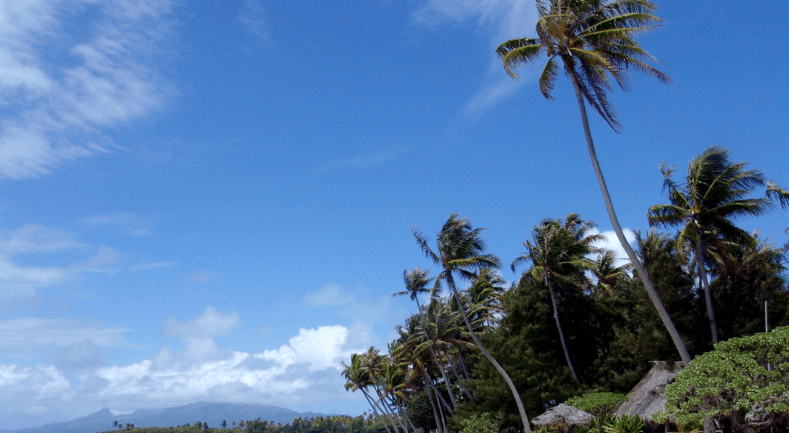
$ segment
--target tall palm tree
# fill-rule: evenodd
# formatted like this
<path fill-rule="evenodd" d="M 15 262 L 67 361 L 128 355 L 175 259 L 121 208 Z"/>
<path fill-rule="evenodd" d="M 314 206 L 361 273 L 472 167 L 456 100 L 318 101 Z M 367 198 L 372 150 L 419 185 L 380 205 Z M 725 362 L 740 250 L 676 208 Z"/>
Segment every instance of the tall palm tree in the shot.
<path fill-rule="evenodd" d="M 452 214 L 437 235 L 437 252 L 433 251 L 428 244 L 427 239 L 416 228 L 412 228 L 412 232 L 421 248 L 427 257 L 442 268 L 442 272 L 437 276 L 437 281 L 445 281 L 458 305 L 459 310 L 474 342 L 480 350 L 504 379 L 508 385 L 515 399 L 524 428 L 524 433 L 531 433 L 531 427 L 519 394 L 508 374 L 485 348 L 477 336 L 465 310 L 462 299 L 455 284 L 453 275 L 457 274 L 461 279 L 472 280 L 475 276 L 474 271 L 500 267 L 500 260 L 492 254 L 484 254 L 484 242 L 480 236 L 481 228 L 473 229 L 467 218 L 459 218 L 457 214 Z"/>
<path fill-rule="evenodd" d="M 525 261 L 532 261 L 532 267 L 526 271 L 536 281 L 542 281 L 549 289 L 553 310 L 554 317 L 559 334 L 560 340 L 567 364 L 574 379 L 578 381 L 578 375 L 571 360 L 561 324 L 556 293 L 556 283 L 561 283 L 567 286 L 583 288 L 586 284 L 586 278 L 583 273 L 592 268 L 592 261 L 586 256 L 596 251 L 593 243 L 603 238 L 599 235 L 589 235 L 589 231 L 593 225 L 580 219 L 577 214 L 569 214 L 563 223 L 559 220 L 544 219 L 539 226 L 534 227 L 532 233 L 533 243 L 528 240 L 524 241 L 527 252 L 513 261 L 511 267 L 514 272 L 517 265 Z"/>
<path fill-rule="evenodd" d="M 626 239 L 617 218 L 597 157 L 589 126 L 585 103 L 588 102 L 616 132 L 621 126 L 606 94 L 612 89 L 611 78 L 624 90 L 629 90 L 628 69 L 642 72 L 663 82 L 670 82 L 670 77 L 648 64 L 656 59 L 640 47 L 633 38 L 636 34 L 652 30 L 661 19 L 651 14 L 657 7 L 647 0 L 537 0 L 539 17 L 536 27 L 537 37 L 508 40 L 498 47 L 497 52 L 510 76 L 517 78 L 513 68 L 531 63 L 543 55 L 549 57 L 539 80 L 541 93 L 550 100 L 561 66 L 573 85 L 580 112 L 587 148 L 609 217 L 617 236 L 629 259 L 634 266 L 684 362 L 689 363 L 691 359 L 683 342 L 661 302 L 657 292 L 643 265 Z"/>
<path fill-rule="evenodd" d="M 713 343 L 719 342 L 709 281 L 706 273 L 708 258 L 715 248 L 720 254 L 726 254 L 721 246 L 724 241 L 750 244 L 754 242 L 749 234 L 733 224 L 732 219 L 741 216 L 758 216 L 770 208 L 768 198 L 747 198 L 756 187 L 764 185 L 764 176 L 757 170 L 745 170 L 745 163 L 731 163 L 726 149 L 712 146 L 690 162 L 687 176 L 684 183 L 678 184 L 671 179 L 673 168 L 664 164 L 661 168 L 670 203 L 652 206 L 647 213 L 651 225 L 667 227 L 681 226 L 677 242 L 678 249 L 687 246 L 693 253 L 698 274 L 704 293 L 707 312 Z"/>

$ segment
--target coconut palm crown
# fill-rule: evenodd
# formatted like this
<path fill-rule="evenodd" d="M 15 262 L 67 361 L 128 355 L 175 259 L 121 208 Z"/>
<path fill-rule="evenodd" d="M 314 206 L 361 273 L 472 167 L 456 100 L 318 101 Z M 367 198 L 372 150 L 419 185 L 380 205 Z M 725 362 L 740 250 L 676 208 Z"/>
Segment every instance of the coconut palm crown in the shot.
<path fill-rule="evenodd" d="M 652 29 L 662 20 L 651 14 L 657 7 L 647 0 L 623 0 L 617 1 L 595 0 L 537 0 L 539 18 L 536 28 L 537 38 L 525 38 L 509 40 L 498 47 L 497 53 L 502 59 L 504 68 L 511 77 L 518 78 L 514 70 L 518 66 L 529 64 L 545 54 L 548 58 L 539 80 L 541 93 L 548 99 L 553 99 L 552 94 L 558 74 L 560 61 L 566 74 L 577 84 L 583 97 L 616 132 L 622 127 L 606 95 L 612 88 L 612 79 L 626 92 L 630 87 L 626 71 L 632 70 L 644 73 L 663 82 L 671 82 L 667 75 L 649 64 L 658 60 L 641 48 L 632 36 Z"/>

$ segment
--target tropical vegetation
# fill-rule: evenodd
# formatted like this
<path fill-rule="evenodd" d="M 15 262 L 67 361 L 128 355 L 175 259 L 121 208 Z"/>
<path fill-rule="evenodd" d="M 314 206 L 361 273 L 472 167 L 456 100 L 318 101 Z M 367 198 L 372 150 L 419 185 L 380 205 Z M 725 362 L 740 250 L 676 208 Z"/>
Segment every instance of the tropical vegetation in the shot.
<path fill-rule="evenodd" d="M 612 410 L 644 375 L 655 360 L 681 361 L 673 340 L 629 261 L 602 247 L 594 223 L 572 213 L 562 218 L 547 218 L 537 224 L 523 243 L 526 252 L 512 261 L 515 281 L 507 285 L 500 268 L 501 259 L 483 249 L 482 228 L 474 228 L 469 220 L 453 213 L 437 233 L 435 250 L 420 231 L 413 229 L 418 245 L 437 270 L 418 267 L 403 272 L 403 289 L 393 295 L 406 295 L 416 302 L 418 311 L 397 327 L 397 338 L 388 344 L 386 352 L 373 348 L 353 355 L 344 372 L 347 389 L 365 394 L 372 413 L 388 433 L 502 430 L 525 430 L 521 408 L 532 417 L 563 401 L 588 409 L 600 418 L 593 431 L 615 431 L 642 428 L 638 419 L 612 419 Z M 730 213 L 720 212 L 714 221 L 726 229 L 710 225 L 692 232 L 683 224 L 656 224 L 655 215 L 670 216 L 679 199 L 670 197 L 671 204 L 652 206 L 648 215 L 655 226 L 678 230 L 661 233 L 655 229 L 635 235 L 634 250 L 690 354 L 698 359 L 730 359 L 733 345 L 742 348 L 744 343 L 714 343 L 707 319 L 707 292 L 714 301 L 719 335 L 730 341 L 789 324 L 789 281 L 787 277 L 787 249 L 735 226 Z M 736 205 L 754 203 L 763 209 L 745 214 L 756 216 L 786 203 L 785 191 L 771 182 L 765 195 L 754 189 L 730 192 Z M 723 412 L 705 412 L 698 406 L 681 406 L 696 415 L 681 419 L 690 427 L 700 419 L 720 417 Z M 689 195 L 687 183 L 669 184 L 672 172 L 664 166 L 662 176 L 669 193 Z M 697 249 L 697 231 L 708 239 L 701 269 Z M 789 418 L 789 402 L 784 398 L 768 409 Z M 698 160 L 715 151 L 729 157 L 722 149 L 710 148 L 691 162 L 689 172 L 696 173 Z M 789 340 L 774 340 L 771 347 L 789 351 Z M 728 160 L 742 173 L 758 173 Z M 763 384 L 770 390 L 778 390 L 772 382 Z M 708 284 L 702 284 L 700 275 L 705 275 Z M 769 363 L 786 361 L 770 358 Z M 728 376 L 719 382 L 734 380 Z"/>

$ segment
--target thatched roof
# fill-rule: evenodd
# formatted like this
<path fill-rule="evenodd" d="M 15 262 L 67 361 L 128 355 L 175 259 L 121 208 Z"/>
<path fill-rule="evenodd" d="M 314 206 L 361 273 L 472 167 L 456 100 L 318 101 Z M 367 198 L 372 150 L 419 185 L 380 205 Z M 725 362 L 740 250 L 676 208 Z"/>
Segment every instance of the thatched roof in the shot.
<path fill-rule="evenodd" d="M 586 425 L 592 421 L 594 417 L 590 414 L 577 408 L 562 403 L 550 409 L 544 413 L 534 418 L 531 422 L 537 427 L 560 426 Z"/>
<path fill-rule="evenodd" d="M 627 394 L 627 400 L 619 407 L 615 413 L 616 416 L 626 415 L 631 416 L 640 415 L 646 422 L 651 422 L 654 414 L 665 409 L 666 398 L 664 393 L 667 385 L 673 382 L 675 375 L 682 369 L 682 363 L 678 362 L 676 363 L 656 361 L 654 366 L 636 386 Z"/>

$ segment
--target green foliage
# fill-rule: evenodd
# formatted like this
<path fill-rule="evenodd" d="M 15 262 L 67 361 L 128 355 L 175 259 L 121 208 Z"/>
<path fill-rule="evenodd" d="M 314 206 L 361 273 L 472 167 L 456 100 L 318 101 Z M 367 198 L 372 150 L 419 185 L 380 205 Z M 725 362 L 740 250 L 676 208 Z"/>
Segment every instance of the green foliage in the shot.
<path fill-rule="evenodd" d="M 625 395 L 620 393 L 604 392 L 590 392 L 580 396 L 574 397 L 567 400 L 565 404 L 570 405 L 589 413 L 593 415 L 597 418 L 603 418 L 614 411 L 622 402 L 626 401 Z"/>
<path fill-rule="evenodd" d="M 603 426 L 603 431 L 606 433 L 641 433 L 645 431 L 646 427 L 641 417 L 636 415 L 632 417 L 624 415 L 610 421 Z"/>
<path fill-rule="evenodd" d="M 670 415 L 675 415 L 677 424 L 687 424 L 698 422 L 705 417 L 720 419 L 727 417 L 731 419 L 733 428 L 743 431 L 748 429 L 779 425 L 789 420 L 789 327 L 780 327 L 768 333 L 761 333 L 748 337 L 734 338 L 716 345 L 714 350 L 696 358 L 676 376 L 675 381 L 666 388 L 666 411 L 655 418 L 663 421 Z"/>
<path fill-rule="evenodd" d="M 501 419 L 501 415 L 492 415 L 488 412 L 485 412 L 479 415 L 472 415 L 468 418 L 461 420 L 462 429 L 459 433 L 496 433 L 500 430 Z"/>

